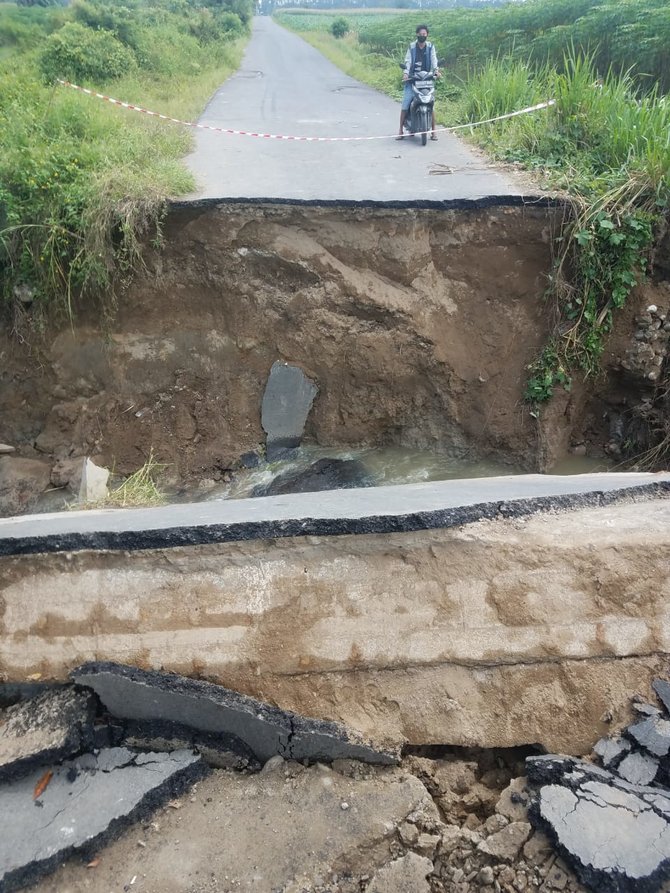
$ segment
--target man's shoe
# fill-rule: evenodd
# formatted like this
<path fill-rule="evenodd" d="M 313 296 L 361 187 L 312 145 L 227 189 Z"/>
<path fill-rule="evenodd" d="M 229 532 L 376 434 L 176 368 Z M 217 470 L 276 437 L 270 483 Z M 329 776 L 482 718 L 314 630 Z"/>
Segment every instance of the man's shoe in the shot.
<path fill-rule="evenodd" d="M 404 139 L 404 135 L 401 134 L 395 137 L 396 141 L 399 141 Z"/>
<path fill-rule="evenodd" d="M 438 138 L 436 134 L 432 134 L 430 138 L 431 140 L 436 141 L 438 140 Z"/>

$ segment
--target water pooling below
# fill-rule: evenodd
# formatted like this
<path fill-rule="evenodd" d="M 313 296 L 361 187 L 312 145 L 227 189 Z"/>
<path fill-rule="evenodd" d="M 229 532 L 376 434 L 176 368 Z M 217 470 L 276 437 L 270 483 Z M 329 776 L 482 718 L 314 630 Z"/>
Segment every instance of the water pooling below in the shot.
<path fill-rule="evenodd" d="M 207 494 L 206 499 L 235 499 L 295 492 L 407 484 L 460 479 L 507 476 L 524 473 L 525 469 L 489 459 L 476 459 L 423 450 L 392 446 L 371 448 L 331 448 L 313 445 L 305 445 L 286 452 L 286 457 L 268 463 L 259 458 L 257 467 L 241 469 L 234 474 L 231 480 L 213 489 Z M 604 461 L 571 455 L 552 470 L 552 474 L 576 474 L 610 470 Z"/>

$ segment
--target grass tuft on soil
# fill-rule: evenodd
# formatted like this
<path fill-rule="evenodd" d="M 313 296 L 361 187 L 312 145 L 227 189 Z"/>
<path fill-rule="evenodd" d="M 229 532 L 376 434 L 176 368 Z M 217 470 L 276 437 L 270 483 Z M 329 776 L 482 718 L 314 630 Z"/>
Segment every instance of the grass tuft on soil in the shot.
<path fill-rule="evenodd" d="M 182 160 L 192 145 L 192 134 L 183 128 L 107 104 L 57 84 L 57 78 L 74 81 L 105 94 L 182 119 L 194 119 L 219 84 L 239 65 L 251 14 L 249 0 L 233 0 L 211 7 L 157 0 L 140 0 L 126 7 L 109 6 L 104 0 L 78 0 L 69 7 L 0 7 L 0 286 L 4 307 L 19 334 L 43 327 L 55 317 L 72 317 L 77 300 L 98 300 L 102 316 L 113 311 L 113 284 L 120 283 L 139 261 L 139 237 L 151 231 L 159 238 L 161 213 L 167 198 L 190 191 L 195 185 Z"/>

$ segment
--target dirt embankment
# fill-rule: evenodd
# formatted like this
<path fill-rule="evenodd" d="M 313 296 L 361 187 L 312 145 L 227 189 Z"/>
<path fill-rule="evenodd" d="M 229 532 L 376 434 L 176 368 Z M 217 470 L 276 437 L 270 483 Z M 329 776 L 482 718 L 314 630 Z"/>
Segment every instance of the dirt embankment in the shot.
<path fill-rule="evenodd" d="M 81 310 L 74 330 L 68 326 L 48 338 L 39 350 L 2 338 L 4 369 L 0 382 L 1 439 L 17 447 L 20 455 L 59 460 L 88 454 L 121 472 L 135 470 L 152 451 L 181 479 L 219 476 L 245 452 L 263 443 L 259 406 L 270 367 L 278 359 L 301 365 L 320 388 L 307 428 L 307 438 L 328 446 L 399 445 L 440 450 L 477 458 L 491 455 L 530 470 L 549 467 L 573 442 L 586 441 L 601 450 L 610 439 L 602 399 L 588 408 L 594 385 L 560 397 L 540 422 L 531 417 L 522 399 L 528 366 L 545 341 L 552 322 L 542 296 L 550 266 L 552 230 L 559 212 L 543 207 L 498 207 L 476 210 L 379 209 L 211 203 L 172 209 L 166 221 L 162 251 L 147 250 L 145 270 L 122 296 L 110 331 L 102 332 L 94 311 Z M 620 321 L 609 360 L 619 366 L 632 339 L 640 306 L 670 298 L 661 286 L 647 286 Z"/>

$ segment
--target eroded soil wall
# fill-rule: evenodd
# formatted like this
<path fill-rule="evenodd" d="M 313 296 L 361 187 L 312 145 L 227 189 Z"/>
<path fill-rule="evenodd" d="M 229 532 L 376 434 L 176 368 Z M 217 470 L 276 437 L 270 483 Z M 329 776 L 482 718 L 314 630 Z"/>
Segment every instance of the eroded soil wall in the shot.
<path fill-rule="evenodd" d="M 136 552 L 81 552 L 0 559 L 0 677 L 10 681 L 65 679 L 69 670 L 88 660 L 107 660 L 205 678 L 305 715 L 341 721 L 368 735 L 413 743 L 491 747 L 539 743 L 549 750 L 583 753 L 626 712 L 632 691 L 645 695 L 654 675 L 666 676 L 670 639 L 668 616 L 670 581 L 667 542 L 670 500 L 657 500 L 505 521 L 486 521 L 448 530 L 333 537 L 304 537 Z"/>
<path fill-rule="evenodd" d="M 259 406 L 270 366 L 278 359 L 301 365 L 318 384 L 319 392 L 308 424 L 307 437 L 323 445 L 401 445 L 497 458 L 531 470 L 542 464 L 541 437 L 522 400 L 527 368 L 545 341 L 550 324 L 542 296 L 549 267 L 552 226 L 560 212 L 537 206 L 450 210 L 357 208 L 207 203 L 172 209 L 165 223 L 163 249 L 147 250 L 145 270 L 122 296 L 110 329 L 102 332 L 97 313 L 80 310 L 75 326 L 48 338 L 41 352 L 9 341 L 2 342 L 6 364 L 0 394 L 4 441 L 52 458 L 90 455 L 123 473 L 141 466 L 151 450 L 181 478 L 212 475 L 263 442 Z"/>

